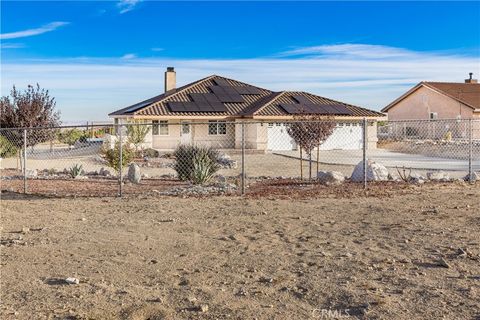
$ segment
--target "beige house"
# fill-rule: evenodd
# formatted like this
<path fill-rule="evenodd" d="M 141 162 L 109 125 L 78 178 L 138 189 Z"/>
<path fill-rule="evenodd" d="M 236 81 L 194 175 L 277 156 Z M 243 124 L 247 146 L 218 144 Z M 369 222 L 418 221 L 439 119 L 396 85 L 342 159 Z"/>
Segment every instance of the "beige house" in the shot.
<path fill-rule="evenodd" d="M 470 72 L 470 78 L 463 83 L 431 82 L 421 82 L 381 110 L 387 112 L 389 120 L 430 120 L 453 119 L 480 119 L 480 86 L 476 79 L 472 79 L 472 75 Z"/>
<path fill-rule="evenodd" d="M 182 143 L 194 143 L 207 145 L 222 149 L 239 149 L 242 142 L 242 125 L 244 132 L 246 148 L 260 151 L 275 150 L 293 150 L 297 147 L 287 131 L 284 123 L 301 114 L 313 114 L 333 118 L 336 122 L 336 128 L 328 140 L 322 145 L 321 149 L 357 149 L 362 147 L 362 131 L 360 120 L 367 117 L 371 122 L 369 128 L 369 148 L 375 148 L 377 140 L 376 133 L 376 121 L 384 118 L 384 114 L 356 106 L 304 92 L 288 91 L 276 92 L 224 77 L 213 75 L 177 88 L 175 70 L 169 67 L 165 73 L 165 93 L 108 114 L 118 123 L 136 121 L 152 123 L 152 127 L 143 146 L 163 150 L 170 150 Z"/>

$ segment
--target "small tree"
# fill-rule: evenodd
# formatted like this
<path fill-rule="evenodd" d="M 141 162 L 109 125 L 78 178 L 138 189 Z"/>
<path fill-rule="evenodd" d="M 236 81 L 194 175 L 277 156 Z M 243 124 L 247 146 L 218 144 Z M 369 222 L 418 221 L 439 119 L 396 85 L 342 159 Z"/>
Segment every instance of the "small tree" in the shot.
<path fill-rule="evenodd" d="M 127 131 L 128 141 L 134 145 L 135 147 L 135 152 L 138 153 L 139 148 L 141 144 L 145 142 L 145 139 L 151 128 L 147 125 L 143 125 L 138 123 L 134 123 L 132 124 L 128 124 L 127 127 Z"/>
<path fill-rule="evenodd" d="M 287 129 L 288 134 L 292 137 L 298 146 L 300 151 L 300 165 L 301 177 L 303 180 L 303 156 L 302 151 L 304 149 L 309 158 L 309 178 L 312 179 L 312 153 L 316 147 L 317 149 L 317 173 L 319 168 L 319 148 L 333 132 L 336 125 L 332 118 L 318 115 L 312 115 L 302 114 L 295 117 L 295 121 L 288 124 Z"/>
<path fill-rule="evenodd" d="M 45 128 L 52 128 L 60 125 L 60 113 L 55 111 L 56 103 L 54 98 L 50 96 L 48 90 L 42 89 L 37 83 L 36 87 L 29 85 L 25 91 L 18 91 L 14 85 L 9 96 L 3 96 L 0 100 L 0 127 L 5 128 L 34 128 L 38 127 Z M 53 138 L 55 134 L 54 130 L 48 129 L 43 130 L 29 130 L 27 136 L 27 146 L 32 146 L 49 140 Z M 10 132 L 18 137 L 14 139 L 8 139 L 19 147 L 23 147 L 23 132 L 19 130 L 16 133 Z"/>
<path fill-rule="evenodd" d="M 135 154 L 133 149 L 127 144 L 122 144 L 122 161 L 120 161 L 120 148 L 121 144 L 118 140 L 112 148 L 103 147 L 101 152 L 106 161 L 108 166 L 112 168 L 119 174 L 121 167 L 125 167 L 133 161 Z"/>
<path fill-rule="evenodd" d="M 79 140 L 83 137 L 86 137 L 86 133 L 81 130 L 77 129 L 72 129 L 66 130 L 58 133 L 58 140 L 62 143 L 66 144 L 70 147 L 72 146 Z"/>

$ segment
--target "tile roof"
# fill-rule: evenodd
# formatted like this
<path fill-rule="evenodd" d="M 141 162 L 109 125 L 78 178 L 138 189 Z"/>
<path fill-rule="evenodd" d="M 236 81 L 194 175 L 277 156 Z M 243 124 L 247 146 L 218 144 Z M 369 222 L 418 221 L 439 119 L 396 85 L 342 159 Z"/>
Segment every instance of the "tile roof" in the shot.
<path fill-rule="evenodd" d="M 480 84 L 476 83 L 464 83 L 442 82 L 420 82 L 415 86 L 398 98 L 389 104 L 380 111 L 387 112 L 391 108 L 414 92 L 418 89 L 422 87 L 427 87 L 437 91 L 475 110 L 480 110 Z"/>
<path fill-rule="evenodd" d="M 480 109 L 480 84 L 476 83 L 459 83 L 437 82 L 424 82 L 425 85 L 432 87 L 444 93 L 468 106 L 472 107 L 475 109 Z"/>
<path fill-rule="evenodd" d="M 116 111 L 109 114 L 109 116 L 135 116 L 139 118 L 143 116 L 148 117 L 166 116 L 179 118 L 205 116 L 232 118 L 239 117 L 253 117 L 260 118 L 263 116 L 293 116 L 280 107 L 279 103 L 292 103 L 293 95 L 301 95 L 307 97 L 313 104 L 340 104 L 346 107 L 352 114 L 348 116 L 377 117 L 384 117 L 382 113 L 351 105 L 304 92 L 275 92 L 254 86 L 235 80 L 215 75 L 212 75 L 168 92 Z M 209 87 L 217 84 L 221 82 L 229 84 L 233 86 L 244 86 L 255 88 L 259 94 L 242 94 L 243 102 L 238 102 L 232 103 L 228 102 L 224 103 L 226 110 L 225 112 L 172 112 L 168 106 L 168 102 L 187 102 L 192 101 L 190 93 L 211 93 Z"/>

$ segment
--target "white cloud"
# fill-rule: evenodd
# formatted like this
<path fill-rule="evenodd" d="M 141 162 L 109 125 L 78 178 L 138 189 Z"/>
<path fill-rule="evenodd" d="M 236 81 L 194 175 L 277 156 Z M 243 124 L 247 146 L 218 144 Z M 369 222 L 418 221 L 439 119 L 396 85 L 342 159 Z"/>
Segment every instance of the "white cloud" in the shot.
<path fill-rule="evenodd" d="M 155 47 L 150 49 L 153 50 L 151 51 L 158 52 L 166 50 L 163 48 Z"/>
<path fill-rule="evenodd" d="M 117 4 L 117 8 L 119 9 L 119 13 L 122 14 L 126 13 L 133 10 L 137 4 L 141 2 L 141 0 L 120 0 Z"/>
<path fill-rule="evenodd" d="M 58 21 L 56 22 L 52 22 L 48 24 L 42 26 L 38 28 L 26 30 L 0 34 L 0 39 L 4 40 L 7 39 L 11 39 L 27 37 L 38 35 L 56 30 L 58 28 L 66 25 L 70 23 L 68 22 L 64 22 Z"/>
<path fill-rule="evenodd" d="M 156 95 L 163 91 L 163 73 L 167 66 L 174 66 L 177 72 L 177 84 L 182 85 L 212 74 L 219 74 L 273 90 L 302 90 L 350 103 L 378 110 L 403 93 L 416 83 L 426 80 L 462 82 L 473 71 L 478 78 L 480 71 L 480 63 L 477 57 L 454 54 L 446 54 L 419 52 L 383 46 L 369 46 L 368 55 L 363 49 L 351 50 L 344 54 L 338 53 L 347 51 L 345 46 L 338 47 L 332 46 L 321 51 L 330 53 L 306 57 L 275 57 L 248 59 L 208 59 L 138 58 L 132 56 L 128 59 L 112 58 L 92 58 L 26 61 L 2 61 L 2 95 L 7 94 L 13 84 L 23 88 L 30 83 L 39 83 L 57 97 L 57 105 L 62 111 L 62 115 L 65 120 L 105 120 L 108 113 L 114 110 Z M 382 58 L 372 59 L 376 56 Z"/>
<path fill-rule="evenodd" d="M 136 54 L 132 53 L 130 53 L 123 55 L 121 58 L 121 59 L 128 60 L 137 58 Z"/>
<path fill-rule="evenodd" d="M 1 43 L 0 47 L 2 48 L 0 49 L 12 49 L 25 48 L 25 44 L 21 43 Z"/>

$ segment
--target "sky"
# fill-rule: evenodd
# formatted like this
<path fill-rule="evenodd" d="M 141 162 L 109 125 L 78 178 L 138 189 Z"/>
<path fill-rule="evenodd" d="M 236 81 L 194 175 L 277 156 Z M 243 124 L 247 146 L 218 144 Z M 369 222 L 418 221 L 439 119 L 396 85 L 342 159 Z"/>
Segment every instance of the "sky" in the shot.
<path fill-rule="evenodd" d="M 462 82 L 470 71 L 480 78 L 480 2 L 436 2 L 432 1 L 416 2 L 360 2 L 285 2 L 266 1 L 262 2 L 182 2 L 123 0 L 119 1 L 33 1 L 2 1 L 0 30 L 1 60 L 1 95 L 8 95 L 13 85 L 22 90 L 29 84 L 38 83 L 53 95 L 65 122 L 106 120 L 108 113 L 163 92 L 163 74 L 167 66 L 175 67 L 179 86 L 215 73 L 273 90 L 301 90 L 369 108 L 379 110 L 420 81 Z"/>

